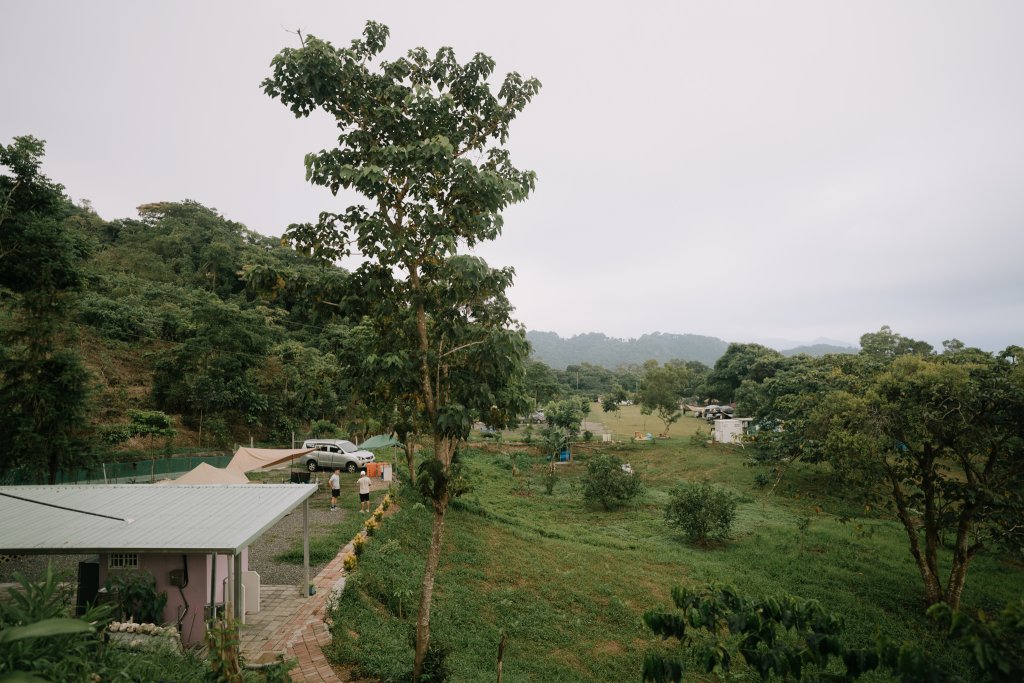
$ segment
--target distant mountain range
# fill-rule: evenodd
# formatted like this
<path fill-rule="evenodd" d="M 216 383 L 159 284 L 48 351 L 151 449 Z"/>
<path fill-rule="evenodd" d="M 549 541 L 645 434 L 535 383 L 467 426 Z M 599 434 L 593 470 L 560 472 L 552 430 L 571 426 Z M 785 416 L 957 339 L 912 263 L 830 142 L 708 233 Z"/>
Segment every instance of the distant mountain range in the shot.
<path fill-rule="evenodd" d="M 613 369 L 624 365 L 639 364 L 652 359 L 662 363 L 670 360 L 699 361 L 710 367 L 723 355 L 729 343 L 716 337 L 690 334 L 665 334 L 657 332 L 626 340 L 609 337 L 602 333 L 586 333 L 563 339 L 555 332 L 527 331 L 527 337 L 533 348 L 533 356 L 554 369 L 563 370 L 569 365 L 587 363 Z M 856 353 L 858 349 L 832 340 L 816 340 L 810 344 L 800 345 L 797 341 L 792 348 L 778 348 L 786 357 L 802 353 L 815 356 L 831 353 Z M 773 348 L 777 347 L 764 341 L 758 342 Z"/>

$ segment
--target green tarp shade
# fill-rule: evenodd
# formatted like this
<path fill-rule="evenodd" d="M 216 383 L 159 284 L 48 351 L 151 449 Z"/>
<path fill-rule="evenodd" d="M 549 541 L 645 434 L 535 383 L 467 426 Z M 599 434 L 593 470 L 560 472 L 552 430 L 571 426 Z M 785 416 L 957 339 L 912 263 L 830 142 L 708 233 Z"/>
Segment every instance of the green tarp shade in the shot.
<path fill-rule="evenodd" d="M 390 446 L 401 446 L 402 444 L 391 435 L 376 435 L 359 444 L 359 448 L 363 450 L 373 450 Z"/>

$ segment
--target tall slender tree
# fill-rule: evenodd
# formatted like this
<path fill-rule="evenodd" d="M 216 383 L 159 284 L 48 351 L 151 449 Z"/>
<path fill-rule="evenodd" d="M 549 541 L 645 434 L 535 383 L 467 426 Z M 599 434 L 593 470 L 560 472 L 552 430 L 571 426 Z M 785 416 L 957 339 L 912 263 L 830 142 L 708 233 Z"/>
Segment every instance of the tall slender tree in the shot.
<path fill-rule="evenodd" d="M 535 185 L 535 174 L 515 168 L 505 147 L 511 123 L 539 91 L 540 82 L 509 72 L 494 94 L 490 82 L 496 63 L 480 52 L 462 65 L 451 48 L 442 47 L 432 55 L 418 47 L 399 59 L 377 62 L 390 35 L 387 26 L 368 21 L 362 38 L 341 49 L 313 36 L 304 37 L 301 47 L 282 50 L 272 61 L 272 75 L 263 82 L 264 92 L 285 104 L 299 118 L 321 110 L 337 120 L 338 146 L 305 156 L 307 179 L 336 193 L 343 188 L 358 191 L 367 201 L 338 212 L 323 211 L 317 224 L 291 225 L 287 234 L 297 245 L 330 260 L 357 252 L 366 260 L 355 274 L 364 295 L 367 335 L 379 373 L 394 389 L 378 395 L 387 404 L 405 392 L 413 376 L 416 419 L 406 422 L 429 430 L 433 442 L 432 457 L 421 467 L 418 484 L 432 498 L 434 517 L 418 615 L 413 680 L 419 681 L 430 637 L 430 616 L 434 581 L 440 557 L 445 515 L 453 488 L 452 464 L 459 445 L 467 439 L 474 420 L 486 416 L 487 423 L 500 428 L 525 409 L 521 384 L 528 347 L 523 330 L 515 329 L 505 291 L 512 282 L 512 269 L 491 269 L 479 258 L 459 254 L 459 249 L 497 238 L 502 228 L 501 210 L 526 198 Z"/>
<path fill-rule="evenodd" d="M 88 253 L 88 241 L 67 226 L 67 219 L 75 210 L 60 186 L 41 173 L 41 165 L 46 143 L 31 136 L 20 136 L 8 145 L 0 145 L 0 300 L 7 312 L 0 324 L 0 436 L 6 453 L 0 460 L 0 472 L 17 467 L 45 474 L 49 482 L 53 484 L 59 471 L 71 463 L 82 464 L 84 447 L 81 437 L 87 428 L 86 409 L 89 375 L 77 354 L 67 347 L 67 296 L 81 287 L 80 263 Z"/>

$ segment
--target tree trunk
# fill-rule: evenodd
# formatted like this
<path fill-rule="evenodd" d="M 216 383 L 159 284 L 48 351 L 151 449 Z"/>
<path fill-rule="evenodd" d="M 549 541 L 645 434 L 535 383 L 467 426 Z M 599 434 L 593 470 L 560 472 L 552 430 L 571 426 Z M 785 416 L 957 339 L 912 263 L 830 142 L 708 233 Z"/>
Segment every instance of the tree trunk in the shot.
<path fill-rule="evenodd" d="M 897 515 L 904 527 L 908 535 L 911 553 L 915 560 L 922 578 L 925 588 L 927 605 L 931 605 L 943 600 L 943 592 L 934 558 L 922 551 L 918 528 L 909 511 L 905 496 L 897 478 L 894 473 L 890 472 L 888 474 L 892 488 L 893 499 L 896 505 Z"/>
<path fill-rule="evenodd" d="M 430 632 L 430 613 L 434 583 L 440 556 L 445 518 L 448 502 L 446 494 L 441 501 L 435 501 L 433 522 L 430 547 L 428 552 L 423 580 L 419 611 L 416 628 L 415 660 L 412 682 L 418 683 L 422 674 L 425 658 L 429 644 Z"/>
<path fill-rule="evenodd" d="M 406 437 L 404 449 L 409 472 L 409 484 L 415 484 L 415 457 L 414 444 L 408 442 Z"/>
<path fill-rule="evenodd" d="M 970 562 L 979 549 L 981 545 L 968 546 L 970 534 L 973 528 L 973 505 L 962 511 L 958 522 L 956 540 L 951 568 L 944 601 L 954 610 L 958 609 Z"/>

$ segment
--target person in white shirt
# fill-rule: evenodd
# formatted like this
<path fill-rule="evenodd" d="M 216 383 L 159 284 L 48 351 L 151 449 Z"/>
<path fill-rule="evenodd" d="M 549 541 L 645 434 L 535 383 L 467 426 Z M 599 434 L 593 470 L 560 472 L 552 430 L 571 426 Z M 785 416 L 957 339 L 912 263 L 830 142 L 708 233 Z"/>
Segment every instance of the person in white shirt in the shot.
<path fill-rule="evenodd" d="M 365 513 L 370 513 L 370 508 L 369 497 L 372 480 L 369 478 L 365 469 L 363 469 L 357 483 L 359 491 L 361 511 Z"/>
<path fill-rule="evenodd" d="M 335 512 L 336 508 L 337 499 L 340 495 L 340 469 L 335 469 L 329 480 L 329 485 L 331 489 L 331 505 L 330 510 Z"/>

